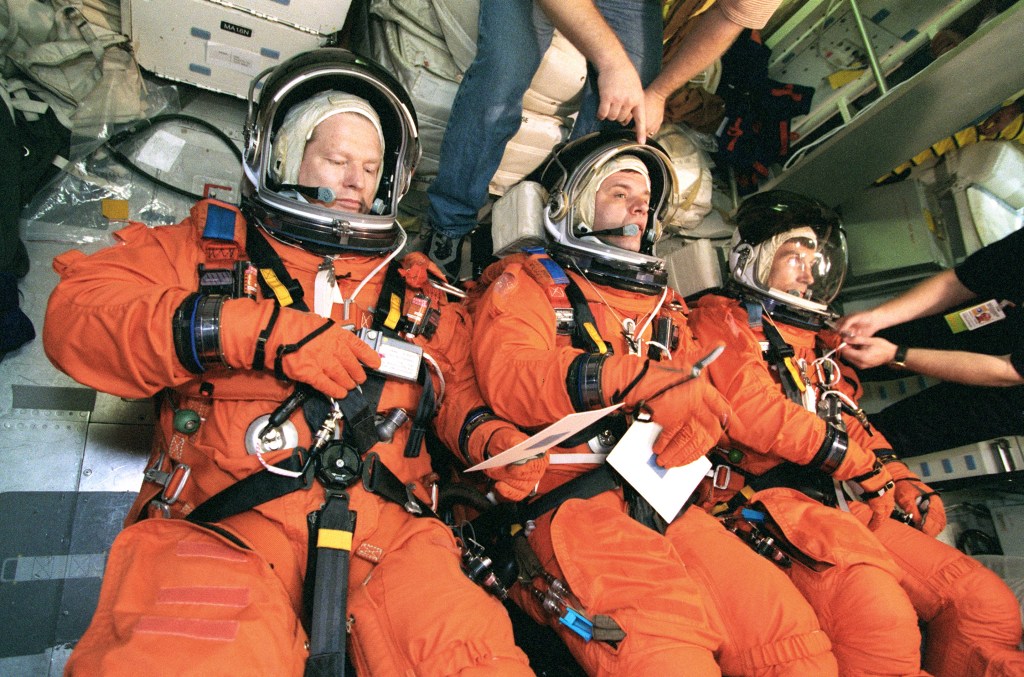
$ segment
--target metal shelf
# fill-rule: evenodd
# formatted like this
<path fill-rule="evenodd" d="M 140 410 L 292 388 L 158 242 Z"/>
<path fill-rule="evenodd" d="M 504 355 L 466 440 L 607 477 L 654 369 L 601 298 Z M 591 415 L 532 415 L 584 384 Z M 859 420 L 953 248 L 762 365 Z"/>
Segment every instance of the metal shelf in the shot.
<path fill-rule="evenodd" d="M 790 168 L 761 186 L 761 190 L 781 188 L 813 196 L 831 205 L 838 205 L 871 185 L 874 180 L 930 145 L 962 128 L 994 108 L 1024 87 L 1024 69 L 1021 64 L 1021 38 L 1024 34 L 1024 2 L 1018 2 L 982 27 L 956 48 L 945 54 L 910 79 L 894 88 Z"/>

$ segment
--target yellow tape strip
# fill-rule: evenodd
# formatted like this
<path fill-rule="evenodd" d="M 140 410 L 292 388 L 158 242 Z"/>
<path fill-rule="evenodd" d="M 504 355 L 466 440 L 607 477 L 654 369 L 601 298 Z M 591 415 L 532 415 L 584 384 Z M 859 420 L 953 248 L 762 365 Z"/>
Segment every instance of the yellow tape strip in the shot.
<path fill-rule="evenodd" d="M 793 363 L 791 358 L 787 357 L 784 360 L 786 366 L 800 392 L 803 392 L 807 389 L 801 374 Z"/>
<path fill-rule="evenodd" d="M 384 322 L 384 326 L 393 330 L 396 328 L 401 316 L 401 303 L 402 299 L 396 294 L 391 293 L 389 313 Z"/>
<path fill-rule="evenodd" d="M 352 532 L 339 530 L 321 528 L 318 532 L 317 547 L 350 551 L 352 546 L 352 542 L 353 536 Z"/>
<path fill-rule="evenodd" d="M 278 301 L 282 307 L 290 306 L 293 302 L 291 295 L 285 286 L 271 269 L 267 268 L 261 268 L 260 272 L 264 279 L 275 295 Z"/>
<path fill-rule="evenodd" d="M 606 354 L 608 349 L 595 327 L 590 322 L 584 323 L 584 328 L 590 336 L 597 346 L 600 354 Z"/>

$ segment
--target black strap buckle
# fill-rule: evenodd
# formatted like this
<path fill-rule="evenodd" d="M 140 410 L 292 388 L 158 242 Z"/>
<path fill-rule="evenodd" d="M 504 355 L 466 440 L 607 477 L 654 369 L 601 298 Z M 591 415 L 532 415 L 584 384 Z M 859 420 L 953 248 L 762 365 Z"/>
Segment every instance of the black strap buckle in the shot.
<path fill-rule="evenodd" d="M 360 479 L 362 472 L 362 463 L 355 448 L 339 440 L 332 440 L 321 452 L 317 458 L 317 476 L 324 485 L 330 489 L 344 489 L 350 486 Z"/>

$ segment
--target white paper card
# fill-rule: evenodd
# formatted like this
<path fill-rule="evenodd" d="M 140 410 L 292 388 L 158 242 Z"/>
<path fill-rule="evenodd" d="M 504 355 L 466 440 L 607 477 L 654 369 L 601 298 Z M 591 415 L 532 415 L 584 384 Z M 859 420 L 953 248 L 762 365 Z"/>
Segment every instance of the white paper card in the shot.
<path fill-rule="evenodd" d="M 503 466 L 539 455 L 582 429 L 622 406 L 621 403 L 598 410 L 571 414 L 544 429 L 518 444 L 489 459 L 469 468 L 465 472 L 474 471 Z"/>
<path fill-rule="evenodd" d="M 711 461 L 704 455 L 688 465 L 666 469 L 658 465 L 653 450 L 653 444 L 662 429 L 658 423 L 639 421 L 633 423 L 607 457 L 607 461 L 667 522 L 671 522 L 678 514 L 683 505 L 712 466 Z"/>
<path fill-rule="evenodd" d="M 138 154 L 137 161 L 161 171 L 170 171 L 182 150 L 185 144 L 185 140 L 164 130 L 158 130 L 151 135 Z"/>

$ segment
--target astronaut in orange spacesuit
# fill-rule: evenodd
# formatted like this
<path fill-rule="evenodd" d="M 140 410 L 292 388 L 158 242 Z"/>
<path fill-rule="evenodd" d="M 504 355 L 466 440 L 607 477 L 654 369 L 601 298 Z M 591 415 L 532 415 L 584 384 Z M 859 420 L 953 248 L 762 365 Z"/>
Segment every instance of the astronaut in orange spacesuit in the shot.
<path fill-rule="evenodd" d="M 257 80 L 263 86 L 247 117 L 242 207 L 204 199 L 181 224 L 150 229 L 138 224 L 119 232 L 120 244 L 88 257 L 72 251 L 54 262 L 62 278 L 48 305 L 44 340 L 50 360 L 82 383 L 124 397 L 161 396 L 152 458 L 135 508 L 109 557 L 98 611 L 70 658 L 68 674 L 340 674 L 348 657 L 361 674 L 531 675 L 526 656 L 515 646 L 506 610 L 464 575 L 453 533 L 432 513 L 434 478 L 422 438 L 430 425 L 448 445 L 456 445 L 467 415 L 481 406 L 468 361 L 469 320 L 460 305 L 448 303 L 442 273 L 421 254 L 396 259 L 406 238 L 395 217 L 420 154 L 415 116 L 405 91 L 382 68 L 342 49 L 323 49 L 298 55 Z M 525 437 L 504 421 L 490 420 L 462 441 L 473 453 L 502 428 L 511 441 Z"/>
<path fill-rule="evenodd" d="M 921 669 L 942 676 L 1021 674 L 1024 656 L 1015 650 L 1021 635 L 1020 611 L 1014 595 L 995 575 L 959 551 L 933 538 L 946 526 L 942 500 L 894 455 L 883 435 L 871 429 L 857 402 L 861 385 L 852 370 L 837 360 L 842 338 L 826 326 L 832 316 L 828 305 L 839 291 L 846 271 L 845 238 L 837 215 L 823 204 L 794 193 L 775 190 L 751 196 L 740 205 L 730 257 L 730 282 L 721 293 L 702 296 L 690 316 L 690 325 L 700 341 L 725 343 L 725 352 L 708 369 L 712 381 L 733 406 L 727 441 L 714 454 L 715 462 L 745 480 L 721 490 L 705 482 L 700 503 L 727 521 L 770 533 L 787 547 L 794 559 L 787 572 L 815 609 L 833 644 L 842 675 L 912 675 Z M 852 480 L 869 490 L 843 493 L 834 480 Z M 738 511 L 753 505 L 758 522 L 751 525 Z M 918 618 L 926 624 L 923 666 Z"/>
<path fill-rule="evenodd" d="M 488 470 L 506 500 L 536 498 L 519 506 L 527 528 L 530 557 L 520 557 L 519 584 L 513 588 L 517 601 L 535 620 L 553 627 L 589 674 L 785 675 L 836 674 L 836 662 L 810 608 L 786 577 L 703 511 L 685 508 L 672 520 L 660 518 L 602 460 L 632 419 L 664 428 L 652 445 L 659 469 L 697 462 L 719 439 L 731 415 L 718 393 L 692 369 L 704 353 L 687 330 L 685 302 L 667 287 L 663 261 L 651 253 L 673 193 L 674 174 L 667 156 L 657 145 L 638 145 L 626 133 L 587 136 L 559 150 L 541 172 L 540 182 L 549 194 L 543 215 L 521 215 L 543 223 L 550 247 L 508 257 L 491 266 L 481 278 L 482 297 L 474 303 L 473 361 L 484 398 L 496 414 L 532 431 L 572 414 L 623 402 L 624 414 L 618 411 L 533 460 Z M 580 628 L 579 615 L 594 623 L 593 632 Z"/>

